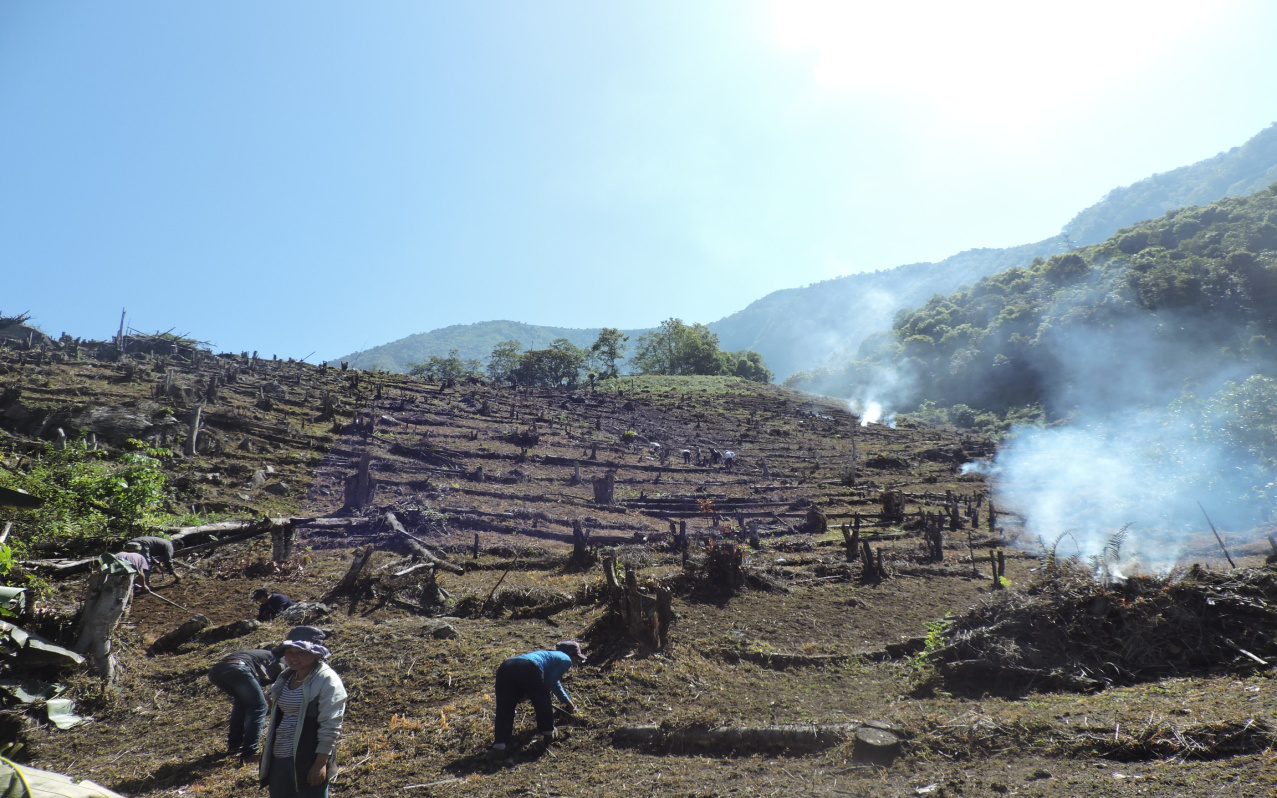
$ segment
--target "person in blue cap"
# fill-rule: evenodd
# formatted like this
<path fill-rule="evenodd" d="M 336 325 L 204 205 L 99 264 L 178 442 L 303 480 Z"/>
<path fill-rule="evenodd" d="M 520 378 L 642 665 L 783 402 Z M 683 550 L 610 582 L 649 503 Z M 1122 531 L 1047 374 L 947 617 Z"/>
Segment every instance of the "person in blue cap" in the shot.
<path fill-rule="evenodd" d="M 497 669 L 495 681 L 496 706 L 494 744 L 491 750 L 492 756 L 504 756 L 512 737 L 515 711 L 518 704 L 526 699 L 532 704 L 535 712 L 538 732 L 548 742 L 557 736 L 553 718 L 553 699 L 557 699 L 569 713 L 575 714 L 576 708 L 560 681 L 574 663 L 584 664 L 587 658 L 576 641 L 561 641 L 551 650 L 540 650 L 506 659 Z"/>

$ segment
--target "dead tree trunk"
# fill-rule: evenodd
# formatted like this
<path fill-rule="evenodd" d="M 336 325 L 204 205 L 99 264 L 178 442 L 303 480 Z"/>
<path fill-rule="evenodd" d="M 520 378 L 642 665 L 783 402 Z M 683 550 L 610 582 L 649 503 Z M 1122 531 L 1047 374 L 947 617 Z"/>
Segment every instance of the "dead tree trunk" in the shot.
<path fill-rule="evenodd" d="M 78 654 L 85 655 L 92 659 L 95 668 L 109 687 L 114 679 L 114 658 L 111 645 L 111 635 L 125 613 L 131 598 L 135 575 L 132 571 L 104 569 L 96 572 L 90 577 L 74 650 Z"/>
<path fill-rule="evenodd" d="M 272 557 L 272 562 L 276 564 L 283 564 L 292 559 L 295 539 L 295 526 L 291 521 L 282 525 L 272 526 L 271 533 L 273 546 Z"/>
<path fill-rule="evenodd" d="M 853 532 L 849 524 L 844 523 L 841 527 L 842 534 L 844 538 L 846 553 L 846 559 L 848 563 L 854 562 L 858 558 L 859 550 L 859 524 Z"/>
<path fill-rule="evenodd" d="M 595 500 L 595 504 L 606 505 L 612 505 L 614 502 L 614 491 L 615 471 L 608 471 L 603 477 L 593 480 L 593 485 Z"/>
<path fill-rule="evenodd" d="M 588 548 L 588 535 L 585 531 L 580 520 L 574 520 L 572 529 L 573 539 L 573 552 L 570 560 L 574 565 L 581 566 L 589 565 L 593 559 Z"/>
<path fill-rule="evenodd" d="M 202 405 L 197 405 L 192 412 L 189 427 L 185 453 L 189 456 L 194 456 L 197 451 L 198 438 L 200 431 L 202 412 Z"/>
<path fill-rule="evenodd" d="M 887 490 L 880 493 L 881 517 L 884 523 L 902 523 L 905 518 L 905 496 L 903 492 L 898 490 Z"/>
<path fill-rule="evenodd" d="M 374 545 L 368 545 L 355 551 L 353 556 L 351 565 L 341 581 L 325 598 L 326 602 L 339 595 L 350 591 L 355 585 L 360 574 L 367 565 L 375 549 Z"/>
<path fill-rule="evenodd" d="M 372 504 L 375 491 L 375 482 L 371 473 L 371 453 L 365 452 L 362 456 L 356 473 L 346 478 L 343 511 L 355 511 L 360 510 Z"/>

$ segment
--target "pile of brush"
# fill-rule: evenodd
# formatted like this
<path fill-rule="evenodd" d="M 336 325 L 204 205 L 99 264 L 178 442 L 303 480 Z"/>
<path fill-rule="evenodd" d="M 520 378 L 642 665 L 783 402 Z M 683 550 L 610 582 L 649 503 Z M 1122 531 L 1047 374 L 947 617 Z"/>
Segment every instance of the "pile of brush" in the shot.
<path fill-rule="evenodd" d="M 1277 659 L 1277 572 L 1265 569 L 1214 573 L 1197 568 L 1163 577 L 1136 577 L 1107 585 L 1076 564 L 1064 563 L 1045 568 L 1042 578 L 1024 591 L 1005 591 L 948 625 L 923 656 L 947 689 L 984 692 L 1020 692 L 1035 689 L 1088 691 L 1181 675 L 1264 668 Z"/>

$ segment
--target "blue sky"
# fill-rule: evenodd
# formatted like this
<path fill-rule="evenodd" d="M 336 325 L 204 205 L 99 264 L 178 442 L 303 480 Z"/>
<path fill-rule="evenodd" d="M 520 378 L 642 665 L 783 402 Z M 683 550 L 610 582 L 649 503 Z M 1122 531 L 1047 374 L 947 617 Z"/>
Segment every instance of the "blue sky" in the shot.
<path fill-rule="evenodd" d="M 1277 28 L 1277 4 L 1261 0 L 911 3 L 620 0 L 605 2 L 50 2 L 11 0 L 0 5 L 0 312 L 28 312 L 47 333 L 103 338 L 114 333 L 123 307 L 137 330 L 182 332 L 227 350 L 326 359 L 449 324 L 505 319 L 560 326 L 652 327 L 667 317 L 713 322 L 771 291 L 861 271 L 944 257 L 972 247 L 1015 245 L 1046 238 L 1108 190 L 1236 147 L 1277 119 L 1271 35 Z"/>

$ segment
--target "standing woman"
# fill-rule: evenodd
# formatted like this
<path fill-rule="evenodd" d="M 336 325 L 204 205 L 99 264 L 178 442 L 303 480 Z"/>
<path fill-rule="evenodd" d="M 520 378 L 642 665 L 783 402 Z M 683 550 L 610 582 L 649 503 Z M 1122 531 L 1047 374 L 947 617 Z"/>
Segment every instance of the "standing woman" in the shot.
<path fill-rule="evenodd" d="M 272 687 L 270 695 L 271 708 L 259 774 L 261 787 L 269 787 L 269 798 L 327 798 L 328 783 L 335 772 L 335 751 L 346 705 L 347 693 L 338 674 L 324 662 L 331 652 L 318 641 L 323 639 L 323 632 L 307 627 L 298 627 L 289 632 L 289 638 L 279 647 L 286 668 Z"/>

